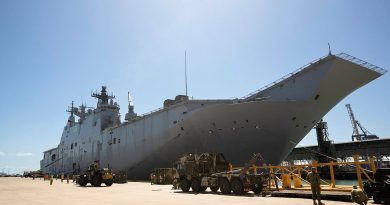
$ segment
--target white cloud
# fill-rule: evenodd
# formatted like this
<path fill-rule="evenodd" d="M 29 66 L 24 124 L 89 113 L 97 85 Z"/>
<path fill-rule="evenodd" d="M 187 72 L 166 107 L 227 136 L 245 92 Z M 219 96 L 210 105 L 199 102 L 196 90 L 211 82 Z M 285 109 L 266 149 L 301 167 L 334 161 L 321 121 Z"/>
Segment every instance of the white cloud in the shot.
<path fill-rule="evenodd" d="M 9 156 L 24 157 L 28 157 L 33 155 L 32 153 L 26 152 L 9 153 L 8 153 L 0 152 L 0 157 Z"/>
<path fill-rule="evenodd" d="M 20 153 L 16 153 L 13 155 L 21 157 L 32 156 L 33 154 L 32 153 L 24 152 L 18 152 Z"/>

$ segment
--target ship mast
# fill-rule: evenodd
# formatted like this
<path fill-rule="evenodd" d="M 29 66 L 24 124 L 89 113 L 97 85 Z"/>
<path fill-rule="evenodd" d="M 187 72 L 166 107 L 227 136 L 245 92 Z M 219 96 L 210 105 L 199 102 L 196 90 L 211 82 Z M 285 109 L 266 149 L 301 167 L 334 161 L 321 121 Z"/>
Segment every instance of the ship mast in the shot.
<path fill-rule="evenodd" d="M 68 109 L 65 111 L 71 113 L 71 116 L 75 115 L 74 114 L 74 101 L 72 101 L 70 109 L 68 106 Z"/>
<path fill-rule="evenodd" d="M 112 95 L 108 95 L 106 90 L 106 86 L 102 86 L 102 90 L 101 90 L 100 94 L 96 92 L 91 94 L 91 98 L 92 97 L 99 99 L 101 101 L 97 104 L 101 103 L 102 104 L 108 104 L 108 100 L 111 99 L 115 99 L 115 96 L 111 94 Z"/>
<path fill-rule="evenodd" d="M 184 58 L 185 62 L 185 95 L 188 96 L 187 93 L 187 73 L 186 58 L 186 49 L 185 51 L 185 60 Z"/>
<path fill-rule="evenodd" d="M 75 119 L 74 115 L 75 111 L 74 105 L 74 101 L 72 101 L 71 107 L 67 107 L 69 108 L 65 111 L 68 112 L 71 114 L 68 119 L 68 123 L 70 127 L 74 125 Z"/>

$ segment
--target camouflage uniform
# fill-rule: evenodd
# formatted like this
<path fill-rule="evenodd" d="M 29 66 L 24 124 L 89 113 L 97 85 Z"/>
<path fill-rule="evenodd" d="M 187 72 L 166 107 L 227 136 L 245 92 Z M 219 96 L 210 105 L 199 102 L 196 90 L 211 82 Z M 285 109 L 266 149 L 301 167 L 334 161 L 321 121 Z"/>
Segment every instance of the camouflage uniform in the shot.
<path fill-rule="evenodd" d="M 360 205 L 366 205 L 368 200 L 368 198 L 366 194 L 359 188 L 356 187 L 356 186 L 352 187 L 355 188 L 351 191 L 351 195 L 352 201 Z"/>
<path fill-rule="evenodd" d="M 53 175 L 50 174 L 49 178 L 50 176 L 50 185 L 52 185 L 53 181 Z"/>
<path fill-rule="evenodd" d="M 173 185 L 172 189 L 177 190 L 178 188 L 177 178 L 174 178 L 173 183 Z"/>
<path fill-rule="evenodd" d="M 324 203 L 321 202 L 321 189 L 320 185 L 321 183 L 319 174 L 317 173 L 315 169 L 312 169 L 312 173 L 311 171 L 307 176 L 307 181 L 309 181 L 311 185 L 312 193 L 312 198 L 314 202 L 314 204 L 318 204 L 316 202 L 317 199 L 320 205 Z"/>

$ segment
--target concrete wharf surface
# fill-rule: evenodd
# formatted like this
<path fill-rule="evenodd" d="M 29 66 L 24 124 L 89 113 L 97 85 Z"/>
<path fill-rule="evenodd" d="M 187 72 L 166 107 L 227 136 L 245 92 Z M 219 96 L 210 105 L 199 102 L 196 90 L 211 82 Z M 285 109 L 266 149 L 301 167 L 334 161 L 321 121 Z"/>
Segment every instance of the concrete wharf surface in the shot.
<path fill-rule="evenodd" d="M 312 192 L 308 190 L 283 190 L 281 191 L 276 191 L 271 193 L 272 198 L 273 197 L 278 197 L 297 198 L 304 198 L 311 199 L 312 197 Z M 327 191 L 321 191 L 321 199 L 325 200 L 340 201 L 351 202 L 351 194 L 348 192 Z"/>
<path fill-rule="evenodd" d="M 54 180 L 52 187 L 49 182 L 42 179 L 20 178 L 0 178 L 0 204 L 5 205 L 63 205 L 81 204 L 84 205 L 130 204 L 145 205 L 154 204 L 185 205 L 216 205 L 220 204 L 227 205 L 232 204 L 249 205 L 253 204 L 270 205 L 287 205 L 285 204 L 313 205 L 312 199 L 289 198 L 269 197 L 260 197 L 249 193 L 243 196 L 214 194 L 209 189 L 204 193 L 199 194 L 187 193 L 183 193 L 178 190 L 171 190 L 171 185 L 152 185 L 146 182 L 131 182 L 124 184 L 114 184 L 110 187 L 105 187 L 103 184 L 102 187 L 81 187 L 71 182 L 67 184 L 65 179 L 61 184 L 61 180 Z M 350 202 L 346 202 L 330 201 L 324 200 L 325 205 L 336 205 L 353 204 Z"/>

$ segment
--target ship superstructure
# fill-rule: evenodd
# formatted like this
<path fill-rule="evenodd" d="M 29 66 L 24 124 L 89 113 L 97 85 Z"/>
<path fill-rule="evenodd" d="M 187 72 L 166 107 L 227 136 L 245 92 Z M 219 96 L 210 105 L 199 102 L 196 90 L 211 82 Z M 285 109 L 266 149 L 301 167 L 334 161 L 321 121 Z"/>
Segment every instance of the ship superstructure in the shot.
<path fill-rule="evenodd" d="M 235 165 L 242 165 L 248 157 L 253 153 L 261 152 L 267 162 L 273 164 L 279 164 L 325 114 L 339 102 L 353 91 L 379 77 L 388 71 L 343 53 L 336 55 L 330 54 L 309 64 L 263 88 L 242 98 L 233 99 L 193 100 L 184 95 L 178 95 L 174 100 L 165 100 L 162 108 L 140 116 L 135 113 L 130 93 L 128 111 L 125 117 L 126 122 L 121 122 L 118 103 L 114 102 L 115 96 L 107 94 L 107 89 L 103 86 L 100 92 L 91 95 L 99 100 L 95 109 L 87 108 L 83 105 L 78 108 L 71 106 L 68 110 L 70 116 L 62 134 L 60 143 L 57 147 L 44 152 L 44 157 L 41 161 L 41 168 L 44 172 L 57 173 L 74 173 L 87 167 L 90 162 L 97 161 L 102 165 L 110 167 L 115 171 L 126 171 L 130 178 L 146 178 L 153 167 L 170 167 L 175 159 L 179 156 L 186 153 L 221 152 Z M 76 123 L 75 115 L 78 119 Z"/>

